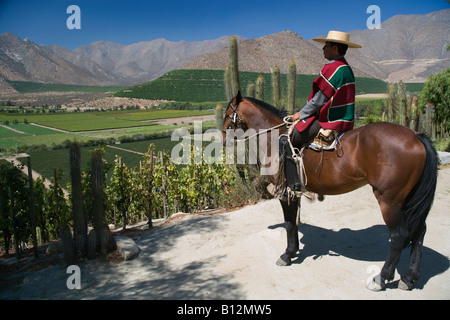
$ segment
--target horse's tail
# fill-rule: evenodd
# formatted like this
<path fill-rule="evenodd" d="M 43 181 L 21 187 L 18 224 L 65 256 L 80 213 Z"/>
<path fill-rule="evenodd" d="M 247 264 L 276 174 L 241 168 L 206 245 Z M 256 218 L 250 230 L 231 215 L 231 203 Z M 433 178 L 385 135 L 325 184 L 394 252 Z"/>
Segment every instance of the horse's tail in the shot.
<path fill-rule="evenodd" d="M 409 232 L 409 241 L 416 241 L 425 231 L 425 220 L 431 208 L 434 198 L 437 181 L 437 175 L 439 160 L 437 153 L 430 140 L 425 134 L 418 134 L 418 137 L 425 147 L 426 151 L 426 162 L 420 179 L 408 196 L 402 208 L 402 211 L 406 220 Z"/>

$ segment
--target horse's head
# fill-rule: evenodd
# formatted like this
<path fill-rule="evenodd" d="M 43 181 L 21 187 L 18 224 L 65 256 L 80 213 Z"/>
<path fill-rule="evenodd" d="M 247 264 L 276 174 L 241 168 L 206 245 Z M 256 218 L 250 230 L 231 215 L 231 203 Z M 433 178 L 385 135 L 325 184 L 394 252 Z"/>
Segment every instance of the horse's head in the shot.
<path fill-rule="evenodd" d="M 251 154 L 252 161 L 248 160 L 253 164 L 256 164 L 256 157 L 259 157 L 263 175 L 275 175 L 278 171 L 278 139 L 280 132 L 284 132 L 286 129 L 283 119 L 283 112 L 276 108 L 260 100 L 248 97 L 243 98 L 239 91 L 228 105 L 225 111 L 222 133 L 223 137 L 223 144 L 227 146 L 233 146 L 233 142 L 237 142 L 238 153 L 243 150 L 245 155 L 246 145 L 248 141 L 249 154 Z"/>
<path fill-rule="evenodd" d="M 280 110 L 262 101 L 252 98 L 243 98 L 239 91 L 226 107 L 222 132 L 224 144 L 227 139 L 227 132 L 236 131 L 247 133 L 250 128 L 258 132 L 262 131 L 271 131 L 276 128 L 280 128 L 283 123 L 284 110 Z M 232 137 L 237 138 L 231 133 L 228 138 Z"/>
<path fill-rule="evenodd" d="M 223 124 L 223 131 L 227 129 L 236 129 L 240 128 L 245 130 L 246 129 L 242 126 L 245 126 L 244 117 L 243 119 L 242 112 L 238 114 L 238 109 L 241 102 L 244 101 L 243 96 L 242 98 L 241 94 L 239 90 L 236 95 L 229 103 L 226 108 L 225 113 Z"/>
<path fill-rule="evenodd" d="M 224 143 L 226 140 L 226 134 L 227 130 L 233 130 L 240 129 L 244 130 L 244 131 L 248 129 L 246 122 L 245 116 L 242 112 L 238 112 L 240 104 L 244 101 L 243 96 L 242 98 L 241 94 L 239 90 L 236 95 L 229 103 L 226 108 L 223 122 L 223 126 L 222 133 Z"/>

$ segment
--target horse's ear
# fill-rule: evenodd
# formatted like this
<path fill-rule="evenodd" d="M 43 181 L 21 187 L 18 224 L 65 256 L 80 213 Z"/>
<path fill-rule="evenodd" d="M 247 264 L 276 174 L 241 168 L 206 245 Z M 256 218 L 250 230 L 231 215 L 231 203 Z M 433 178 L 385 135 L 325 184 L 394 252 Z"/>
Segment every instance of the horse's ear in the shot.
<path fill-rule="evenodd" d="M 239 89 L 233 101 L 235 106 L 239 104 L 243 99 L 241 94 L 240 91 Z"/>

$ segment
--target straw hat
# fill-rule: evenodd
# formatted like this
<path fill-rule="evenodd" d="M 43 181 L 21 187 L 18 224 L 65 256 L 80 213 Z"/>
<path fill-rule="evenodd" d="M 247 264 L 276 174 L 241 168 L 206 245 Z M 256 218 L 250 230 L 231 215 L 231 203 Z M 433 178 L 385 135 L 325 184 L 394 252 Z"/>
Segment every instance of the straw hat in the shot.
<path fill-rule="evenodd" d="M 361 46 L 357 44 L 349 42 L 350 35 L 347 33 L 338 31 L 330 30 L 326 38 L 314 38 L 311 40 L 321 43 L 326 43 L 327 41 L 345 44 L 350 48 L 361 48 Z"/>

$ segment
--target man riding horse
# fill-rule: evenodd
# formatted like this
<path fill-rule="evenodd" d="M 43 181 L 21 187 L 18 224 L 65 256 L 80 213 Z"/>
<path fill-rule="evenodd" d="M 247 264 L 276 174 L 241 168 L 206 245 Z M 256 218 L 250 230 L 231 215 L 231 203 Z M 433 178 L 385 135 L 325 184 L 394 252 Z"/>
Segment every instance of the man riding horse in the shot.
<path fill-rule="evenodd" d="M 313 83 L 313 89 L 307 104 L 300 113 L 294 115 L 294 119 L 302 119 L 294 126 L 290 126 L 289 131 L 293 131 L 292 138 L 294 146 L 298 147 L 307 143 L 316 135 L 319 128 L 336 130 L 347 133 L 339 138 L 339 146 L 333 151 L 327 152 L 326 156 L 309 148 L 303 151 L 303 176 L 307 177 L 307 190 L 321 196 L 347 193 L 369 184 L 379 204 L 383 219 L 389 231 L 390 243 L 389 253 L 379 274 L 366 283 L 367 288 L 374 291 L 384 290 L 386 281 L 392 281 L 403 249 L 411 245 L 410 261 L 407 272 L 401 276 L 398 288 L 411 290 L 420 279 L 420 268 L 424 238 L 426 231 L 426 219 L 432 205 L 436 188 L 439 159 L 430 139 L 426 135 L 418 133 L 404 126 L 386 122 L 371 123 L 353 130 L 355 93 L 353 72 L 343 57 L 346 47 L 340 48 L 341 44 L 351 47 L 360 47 L 350 42 L 348 34 L 334 31 L 330 31 L 327 38 L 315 41 L 324 42 L 324 56 L 331 61 L 322 70 L 319 76 Z M 272 133 L 280 137 L 280 143 L 286 158 L 294 158 L 291 145 L 286 136 L 288 129 L 284 122 L 283 115 L 279 110 L 257 99 L 243 98 L 238 92 L 226 108 L 223 126 L 223 133 L 230 129 L 247 131 L 256 130 L 259 143 L 269 146 L 266 153 L 271 155 Z M 287 240 L 286 250 L 277 261 L 277 265 L 289 266 L 299 250 L 299 208 L 300 196 L 290 196 L 291 192 L 287 192 L 288 197 L 280 196 L 280 203 L 283 210 Z M 285 170 L 288 188 L 295 189 L 299 181 L 295 162 L 286 159 Z M 281 180 L 278 171 L 268 177 L 274 185 Z M 285 163 L 280 156 L 280 167 Z"/>
<path fill-rule="evenodd" d="M 314 139 L 321 128 L 344 132 L 353 129 L 354 121 L 355 85 L 354 73 L 344 57 L 348 48 L 361 48 L 361 46 L 350 42 L 348 33 L 336 31 L 329 31 L 327 38 L 313 38 L 314 41 L 325 44 L 323 48 L 324 57 L 329 61 L 322 69 L 318 77 L 314 80 L 312 89 L 306 105 L 298 112 L 293 115 L 292 120 L 297 122 L 290 137 L 291 141 L 293 147 L 300 149 Z M 279 141 L 280 147 L 280 153 L 284 153 L 284 171 L 286 179 L 286 187 L 291 191 L 301 191 L 301 186 L 297 169 L 287 135 L 282 135 Z"/>

